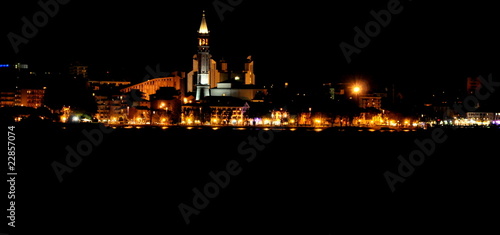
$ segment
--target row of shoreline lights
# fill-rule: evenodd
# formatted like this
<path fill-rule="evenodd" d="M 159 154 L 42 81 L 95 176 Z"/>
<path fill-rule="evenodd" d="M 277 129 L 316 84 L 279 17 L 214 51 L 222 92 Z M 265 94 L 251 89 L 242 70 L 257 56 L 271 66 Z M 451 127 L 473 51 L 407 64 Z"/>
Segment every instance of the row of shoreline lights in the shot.
<path fill-rule="evenodd" d="M 428 122 L 429 124 L 434 125 L 444 125 L 467 126 L 477 126 L 500 125 L 500 120 L 491 120 L 461 119 L 456 119 L 450 120 L 441 120 Z M 278 126 L 282 125 L 284 126 L 293 125 L 297 122 L 295 119 L 291 119 L 287 122 L 283 122 L 280 120 L 268 118 L 255 118 L 253 119 L 247 119 L 248 125 L 255 125 Z M 405 119 L 402 123 L 396 120 L 385 120 L 379 124 L 391 126 L 395 127 L 402 126 L 409 127 L 410 125 L 414 127 L 418 126 L 418 123 Z M 73 122 L 90 122 L 91 120 L 86 119 L 82 119 L 77 115 L 68 115 L 68 117 L 64 116 L 60 117 L 62 122 L 66 122 L 70 120 Z M 319 126 L 330 125 L 324 120 L 319 118 L 311 119 L 311 120 L 315 126 Z M 194 118 L 188 118 L 181 124 L 194 125 L 192 124 L 200 125 L 202 124 L 200 120 L 194 120 Z M 231 125 L 243 125 L 244 121 L 243 120 L 231 119 L 228 124 Z M 215 117 L 209 125 L 220 125 L 220 120 Z M 129 124 L 144 124 L 142 118 L 137 118 L 136 122 L 133 122 Z M 369 122 L 371 126 L 375 125 L 375 121 L 371 120 Z M 163 119 L 160 124 L 165 124 L 166 119 Z M 116 123 L 116 118 L 112 120 Z M 366 126 L 366 120 L 365 123 Z"/>
<path fill-rule="evenodd" d="M 435 125 L 444 125 L 467 126 L 475 126 L 500 125 L 500 120 L 489 120 L 461 119 L 450 120 L 442 120 L 427 122 L 428 124 Z M 282 126 L 294 125 L 297 121 L 295 119 L 291 119 L 287 122 L 283 122 L 280 120 L 268 118 L 255 118 L 245 120 L 251 125 Z M 365 120 L 362 125 L 372 126 L 379 125 L 394 126 L 392 127 L 402 126 L 407 127 L 411 126 L 416 127 L 419 123 L 406 119 L 402 122 L 395 120 L 387 120 L 381 121 L 377 124 L 372 120 Z M 73 122 L 91 122 L 87 119 L 82 119 L 77 115 L 68 115 L 72 118 L 62 117 L 62 123 L 70 120 Z M 311 119 L 315 126 L 326 126 L 331 124 L 320 118 Z M 186 121 L 183 121 L 182 124 L 193 125 L 191 124 L 202 125 L 201 121 L 193 118 L 186 118 Z M 231 119 L 228 124 L 231 125 L 243 125 L 244 121 L 243 120 Z M 128 124 L 148 124 L 140 117 Z M 220 120 L 215 118 L 211 120 L 210 125 L 221 125 Z M 163 119 L 160 124 L 165 124 L 166 119 Z M 115 117 L 112 122 L 117 122 Z M 370 125 L 366 123 L 370 123 Z"/>

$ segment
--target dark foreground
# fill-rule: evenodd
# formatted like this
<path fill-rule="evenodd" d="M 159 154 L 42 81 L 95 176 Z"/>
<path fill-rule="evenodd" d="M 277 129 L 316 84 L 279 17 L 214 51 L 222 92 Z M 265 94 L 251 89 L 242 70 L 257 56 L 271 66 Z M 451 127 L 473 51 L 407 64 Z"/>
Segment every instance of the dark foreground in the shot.
<path fill-rule="evenodd" d="M 16 179 L 16 228 L 9 234 L 33 234 L 33 229 L 41 234 L 297 234 L 336 234 L 342 231 L 350 233 L 392 232 L 402 234 L 412 231 L 453 231 L 496 229 L 498 206 L 499 129 L 444 130 L 447 140 L 436 144 L 413 170 L 400 168 L 408 174 L 403 183 L 397 182 L 393 193 L 384 177 L 386 170 L 398 174 L 399 155 L 408 160 L 411 152 L 420 149 L 414 142 L 431 138 L 431 131 L 387 133 L 347 131 L 342 132 L 325 130 L 321 132 L 299 130 L 261 133 L 257 130 L 238 131 L 234 130 L 140 129 L 117 129 L 108 134 L 94 135 L 96 144 L 80 162 L 74 161 L 71 173 L 63 173 L 61 184 L 51 165 L 56 161 L 66 165 L 67 147 L 75 149 L 88 138 L 81 131 L 85 129 L 91 133 L 97 126 L 85 125 L 65 128 L 17 127 L 16 132 L 16 164 L 18 175 Z M 178 207 L 182 202 L 186 213 L 191 212 L 188 226 Z M 206 186 L 209 195 L 195 196 L 196 189 L 203 193 Z M 219 176 L 219 185 L 210 174 Z"/>

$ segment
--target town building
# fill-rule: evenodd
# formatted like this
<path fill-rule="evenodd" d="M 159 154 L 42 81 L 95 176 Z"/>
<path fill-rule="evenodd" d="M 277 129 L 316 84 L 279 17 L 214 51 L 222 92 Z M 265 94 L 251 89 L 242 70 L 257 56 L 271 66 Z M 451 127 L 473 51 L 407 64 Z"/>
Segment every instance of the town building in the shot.
<path fill-rule="evenodd" d="M 237 80 L 229 81 L 217 83 L 217 87 L 210 89 L 211 95 L 214 96 L 230 96 L 242 99 L 247 101 L 258 102 L 263 102 L 263 96 L 267 93 L 267 89 L 259 88 L 255 86 L 251 85 L 245 85 Z"/>
<path fill-rule="evenodd" d="M 16 92 L 14 91 L 0 91 L 0 107 L 11 107 L 15 105 L 15 100 Z"/>
<path fill-rule="evenodd" d="M 474 94 L 475 90 L 479 87 L 481 86 L 481 81 L 480 83 L 479 77 L 468 77 L 467 80 L 467 85 L 466 90 L 467 88 L 467 94 Z"/>
<path fill-rule="evenodd" d="M 489 125 L 491 122 L 496 121 L 496 113 L 492 112 L 467 112 L 466 114 L 466 118 L 471 124 L 482 125 Z"/>
<path fill-rule="evenodd" d="M 69 68 L 69 74 L 75 77 L 78 77 L 86 79 L 88 78 L 88 66 L 82 64 L 78 62 L 71 64 Z"/>
<path fill-rule="evenodd" d="M 97 106 L 97 112 L 94 117 L 96 119 L 100 122 L 105 123 L 125 123 L 127 120 L 127 99 L 126 94 L 120 93 L 120 88 L 125 86 L 130 85 L 130 82 L 124 81 L 89 81 L 88 83 L 93 91 L 93 95 L 95 99 Z"/>
<path fill-rule="evenodd" d="M 126 102 L 124 94 L 97 94 L 94 96 L 97 104 L 97 112 L 95 117 L 99 122 L 106 123 L 124 123 L 127 119 L 127 111 L 128 111 Z"/>
<path fill-rule="evenodd" d="M 376 109 L 381 110 L 382 106 L 382 97 L 374 96 L 363 96 L 359 98 L 360 106 L 360 108 L 366 109 L 368 108 L 372 108 Z"/>
<path fill-rule="evenodd" d="M 247 112 L 250 107 L 247 101 L 235 97 L 225 96 L 207 96 L 197 103 L 182 105 L 181 118 L 181 123 L 188 125 L 199 125 L 203 124 L 220 125 L 250 125 L 247 115 Z"/>
<path fill-rule="evenodd" d="M 14 102 L 15 106 L 29 107 L 34 108 L 38 108 L 43 106 L 43 104 L 45 93 L 45 88 L 41 89 L 18 89 L 16 92 Z"/>

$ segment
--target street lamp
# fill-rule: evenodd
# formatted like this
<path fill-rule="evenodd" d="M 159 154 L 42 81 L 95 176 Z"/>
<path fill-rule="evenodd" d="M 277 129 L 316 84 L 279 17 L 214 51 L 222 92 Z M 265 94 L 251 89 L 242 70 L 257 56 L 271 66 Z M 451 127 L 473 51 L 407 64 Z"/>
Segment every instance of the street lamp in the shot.
<path fill-rule="evenodd" d="M 356 102 L 358 105 L 359 106 L 360 104 L 358 95 L 361 91 L 361 87 L 359 86 L 355 86 L 353 89 L 353 91 L 356 97 Z"/>

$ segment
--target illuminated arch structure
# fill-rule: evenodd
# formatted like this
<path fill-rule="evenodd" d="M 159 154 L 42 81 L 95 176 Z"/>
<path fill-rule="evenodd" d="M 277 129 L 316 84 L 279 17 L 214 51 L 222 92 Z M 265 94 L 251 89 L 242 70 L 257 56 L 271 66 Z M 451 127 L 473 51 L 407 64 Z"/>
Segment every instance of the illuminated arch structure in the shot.
<path fill-rule="evenodd" d="M 172 87 L 176 89 L 177 90 L 182 90 L 182 80 L 183 78 L 176 73 L 174 72 L 172 77 L 157 78 L 153 79 L 140 83 L 121 89 L 120 92 L 125 94 L 133 90 L 138 90 L 144 93 L 145 94 L 145 98 L 146 100 L 150 100 L 150 96 L 156 93 L 156 91 L 160 89 L 162 87 Z"/>

